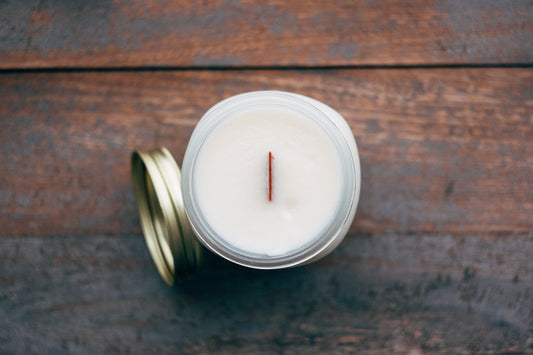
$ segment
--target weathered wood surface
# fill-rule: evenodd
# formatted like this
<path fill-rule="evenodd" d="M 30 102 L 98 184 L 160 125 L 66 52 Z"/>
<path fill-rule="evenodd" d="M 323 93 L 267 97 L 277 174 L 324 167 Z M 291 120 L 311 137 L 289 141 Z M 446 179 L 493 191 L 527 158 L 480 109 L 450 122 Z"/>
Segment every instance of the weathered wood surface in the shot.
<path fill-rule="evenodd" d="M 365 0 L 354 1 L 276 0 L 267 2 L 222 0 L 211 2 L 169 1 L 105 1 L 8 0 L 0 2 L 0 68 L 71 67 L 192 66 L 265 66 L 386 65 L 490 63 L 533 63 L 533 3 L 529 0 L 466 0 L 371 1 Z"/>
<path fill-rule="evenodd" d="M 305 94 L 328 103 L 347 119 L 358 142 L 362 163 L 362 190 L 360 204 L 351 234 L 409 234 L 502 236 L 533 233 L 533 69 L 466 69 L 275 71 L 217 71 L 13 74 L 0 76 L 0 212 L 0 224 L 4 236 L 128 235 L 140 233 L 130 176 L 129 157 L 131 150 L 167 146 L 180 162 L 190 135 L 197 121 L 208 108 L 223 98 L 245 91 L 261 89 L 279 89 Z"/>
<path fill-rule="evenodd" d="M 171 290 L 158 276 L 141 236 L 129 237 L 1 237 L 0 245 L 0 353 L 74 353 L 191 353 L 300 354 L 304 353 L 417 354 L 506 354 L 533 351 L 533 241 L 530 235 L 488 240 L 474 236 L 463 237 L 429 236 L 364 236 L 350 235 L 333 254 L 314 264 L 294 269 L 277 271 L 260 271 L 241 268 L 213 256 L 198 275 Z"/>
<path fill-rule="evenodd" d="M 110 1 L 0 0 L 0 70 L 0 106 L 0 353 L 89 353 L 238 353 L 483 354 L 533 353 L 533 68 L 319 69 L 334 66 L 431 66 L 475 64 L 506 64 L 530 66 L 533 62 L 533 2 L 529 0 L 358 1 L 218 1 L 197 3 L 181 1 Z M 266 272 L 241 268 L 208 254 L 203 270 L 171 290 L 157 275 L 141 234 L 130 180 L 129 157 L 132 150 L 167 145 L 180 163 L 190 135 L 200 116 L 217 101 L 240 92 L 265 89 L 288 90 L 320 99 L 339 111 L 348 121 L 357 140 L 362 160 L 363 182 L 360 207 L 346 239 L 328 258 L 301 268 Z M 47 68 L 82 68 L 173 67 L 180 70 L 46 72 Z M 308 70 L 239 70 L 245 67 L 281 67 L 313 67 Z M 15 71 L 42 68 L 42 74 Z M 188 70 L 201 67 L 236 70 Z"/>

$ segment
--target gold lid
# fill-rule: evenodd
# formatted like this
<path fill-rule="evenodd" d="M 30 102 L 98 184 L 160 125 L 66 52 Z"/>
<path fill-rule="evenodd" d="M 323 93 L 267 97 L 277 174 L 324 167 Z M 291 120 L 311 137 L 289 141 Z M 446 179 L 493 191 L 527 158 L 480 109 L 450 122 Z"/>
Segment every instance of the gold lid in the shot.
<path fill-rule="evenodd" d="M 145 152 L 136 151 L 132 153 L 131 164 L 133 182 L 142 229 L 149 251 L 160 274 L 166 283 L 172 286 L 177 278 L 183 277 L 194 272 L 200 264 L 202 249 L 200 244 L 193 232 L 185 211 L 181 189 L 181 175 L 177 164 L 171 154 L 165 147 Z"/>

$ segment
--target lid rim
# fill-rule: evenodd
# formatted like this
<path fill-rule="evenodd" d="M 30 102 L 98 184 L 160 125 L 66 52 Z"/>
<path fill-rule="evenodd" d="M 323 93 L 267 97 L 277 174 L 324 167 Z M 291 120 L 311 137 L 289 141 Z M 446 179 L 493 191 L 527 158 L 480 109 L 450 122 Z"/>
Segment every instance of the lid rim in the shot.
<path fill-rule="evenodd" d="M 166 148 L 162 147 L 145 152 L 133 151 L 131 157 L 131 172 L 142 231 L 150 253 L 156 267 L 163 280 L 170 286 L 174 285 L 177 278 L 182 278 L 196 271 L 201 259 L 201 247 L 190 226 L 184 208 L 180 185 L 180 169 L 171 154 Z"/>

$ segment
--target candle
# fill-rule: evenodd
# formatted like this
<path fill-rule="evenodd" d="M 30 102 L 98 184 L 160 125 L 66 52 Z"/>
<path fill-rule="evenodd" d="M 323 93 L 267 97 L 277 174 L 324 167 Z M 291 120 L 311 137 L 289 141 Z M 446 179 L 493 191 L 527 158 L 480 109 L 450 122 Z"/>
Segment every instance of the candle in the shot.
<path fill-rule="evenodd" d="M 359 196 L 360 171 L 356 145 L 349 127 L 338 113 L 318 101 L 298 95 L 282 92 L 266 91 L 237 95 L 216 105 L 205 114 L 195 129 L 184 157 L 182 187 L 185 209 L 196 234 L 205 246 L 229 260 L 247 266 L 261 268 L 277 268 L 303 264 L 317 259 L 329 253 L 344 237 L 352 221 Z"/>

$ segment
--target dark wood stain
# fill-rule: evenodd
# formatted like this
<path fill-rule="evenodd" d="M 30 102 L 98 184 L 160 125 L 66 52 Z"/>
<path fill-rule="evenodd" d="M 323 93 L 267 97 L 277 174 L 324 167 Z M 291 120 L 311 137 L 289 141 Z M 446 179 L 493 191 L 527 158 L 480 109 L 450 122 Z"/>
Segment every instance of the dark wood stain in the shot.
<path fill-rule="evenodd" d="M 13 74 L 3 76 L 0 91 L 6 103 L 1 108 L 0 150 L 5 154 L 1 161 L 0 220 L 4 235 L 126 235 L 140 232 L 132 190 L 128 160 L 132 150 L 166 146 L 181 160 L 194 125 L 208 108 L 221 99 L 240 92 L 261 89 L 278 89 L 302 93 L 326 102 L 343 114 L 351 126 L 360 150 L 363 174 L 361 202 L 351 233 L 379 234 L 383 233 L 477 235 L 528 233 L 532 230 L 533 191 L 530 187 L 533 163 L 533 104 L 523 93 L 532 90 L 533 71 L 529 69 L 421 69 L 408 71 L 400 70 L 252 71 L 238 72 L 216 71 L 190 72 Z"/>
<path fill-rule="evenodd" d="M 398 65 L 486 63 L 530 63 L 533 59 L 533 8 L 528 0 L 511 1 L 443 1 L 421 0 L 405 2 L 371 1 L 293 1 L 275 0 L 267 2 L 223 0 L 198 4 L 185 1 L 159 1 L 153 0 L 138 2 L 116 1 L 81 1 L 31 0 L 22 5 L 16 1 L 5 1 L 0 3 L 0 55 L 0 68 L 70 67 L 195 66 L 229 66 L 256 65 L 269 66 L 290 65 L 313 66 L 336 65 Z"/>
<path fill-rule="evenodd" d="M 533 8 L 530 1 L 329 1 L 241 1 L 187 2 L 181 1 L 33 0 L 22 2 L 0 0 L 0 70 L 0 104 L 0 353 L 86 353 L 359 354 L 508 354 L 533 352 L 533 69 Z M 208 253 L 202 269 L 171 289 L 158 276 L 141 235 L 130 178 L 129 157 L 132 150 L 168 146 L 180 164 L 193 128 L 206 110 L 221 99 L 249 90 L 287 90 L 307 95 L 330 104 L 346 118 L 356 138 L 362 161 L 362 192 L 356 219 L 345 240 L 332 254 L 314 264 L 289 270 L 263 271 L 241 268 Z M 277 67 L 303 67 L 299 70 L 273 70 Z"/>
<path fill-rule="evenodd" d="M 170 289 L 158 276 L 141 236 L 134 237 L 0 237 L 0 273 L 13 280 L 0 288 L 3 315 L 0 319 L 2 330 L 0 348 L 5 352 L 116 352 L 245 353 L 272 352 L 295 353 L 309 352 L 422 353 L 471 352 L 474 347 L 480 352 L 528 351 L 530 342 L 533 266 L 530 261 L 533 242 L 527 235 L 496 242 L 488 249 L 486 239 L 477 237 L 407 236 L 386 235 L 370 237 L 352 235 L 331 255 L 312 265 L 289 270 L 263 271 L 241 268 L 209 254 L 200 273 Z M 128 269 L 107 267 L 111 263 L 126 264 Z M 95 263 L 85 263 L 88 258 L 96 259 Z M 62 263 L 49 263 L 52 258 Z M 519 273 L 520 281 L 512 281 Z"/>

